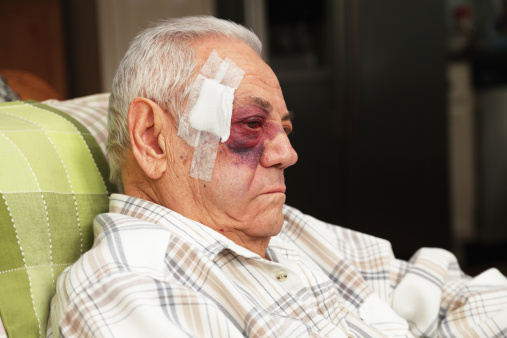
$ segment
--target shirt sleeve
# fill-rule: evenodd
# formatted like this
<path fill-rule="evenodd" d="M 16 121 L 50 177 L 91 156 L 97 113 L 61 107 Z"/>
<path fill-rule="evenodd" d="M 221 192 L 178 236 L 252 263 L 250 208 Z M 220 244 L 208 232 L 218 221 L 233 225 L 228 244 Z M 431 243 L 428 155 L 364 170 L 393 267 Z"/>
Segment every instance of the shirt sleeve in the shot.
<path fill-rule="evenodd" d="M 465 275 L 460 269 L 456 259 L 451 253 L 445 250 L 432 248 L 423 248 L 418 251 L 408 263 L 396 263 L 403 265 L 403 273 L 395 278 L 392 306 L 395 311 L 408 322 L 412 333 L 417 336 L 439 336 L 443 337 L 456 336 L 504 336 L 507 332 L 507 279 L 496 269 L 490 269 L 474 278 Z"/>

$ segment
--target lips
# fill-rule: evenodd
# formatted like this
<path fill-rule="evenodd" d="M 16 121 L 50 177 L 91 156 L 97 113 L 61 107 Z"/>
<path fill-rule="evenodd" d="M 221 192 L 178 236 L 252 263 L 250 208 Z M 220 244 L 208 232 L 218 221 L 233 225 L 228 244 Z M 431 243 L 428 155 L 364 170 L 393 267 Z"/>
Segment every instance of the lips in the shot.
<path fill-rule="evenodd" d="M 286 190 L 286 188 L 284 187 L 275 187 L 277 188 L 270 189 L 266 192 L 263 194 L 271 194 L 278 193 L 282 193 L 284 194 Z"/>

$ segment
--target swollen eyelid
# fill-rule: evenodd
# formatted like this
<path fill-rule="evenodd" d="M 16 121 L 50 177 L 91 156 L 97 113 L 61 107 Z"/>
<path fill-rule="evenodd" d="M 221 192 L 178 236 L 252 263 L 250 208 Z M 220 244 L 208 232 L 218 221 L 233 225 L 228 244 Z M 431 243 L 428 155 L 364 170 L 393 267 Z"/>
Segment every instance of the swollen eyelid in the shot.
<path fill-rule="evenodd" d="M 246 124 L 248 127 L 254 129 L 254 128 L 258 128 L 262 126 L 262 122 L 260 121 L 247 121 Z"/>

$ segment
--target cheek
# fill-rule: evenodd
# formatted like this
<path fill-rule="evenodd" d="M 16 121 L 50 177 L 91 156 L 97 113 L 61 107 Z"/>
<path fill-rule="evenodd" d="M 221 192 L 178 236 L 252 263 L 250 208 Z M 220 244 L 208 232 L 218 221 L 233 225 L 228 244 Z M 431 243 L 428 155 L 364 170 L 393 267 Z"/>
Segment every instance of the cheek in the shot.
<path fill-rule="evenodd" d="M 232 161 L 236 166 L 246 166 L 250 168 L 256 168 L 264 151 L 264 144 L 265 138 L 262 132 L 254 132 L 250 131 L 242 125 L 233 125 L 231 128 L 231 132 L 230 137 L 225 144 Z"/>

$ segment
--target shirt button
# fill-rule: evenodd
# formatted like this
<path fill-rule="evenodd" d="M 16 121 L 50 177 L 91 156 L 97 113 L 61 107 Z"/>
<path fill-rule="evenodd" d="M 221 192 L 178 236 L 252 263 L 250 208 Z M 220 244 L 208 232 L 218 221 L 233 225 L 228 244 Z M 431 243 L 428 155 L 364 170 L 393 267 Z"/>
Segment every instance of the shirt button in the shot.
<path fill-rule="evenodd" d="M 282 282 L 286 280 L 287 278 L 287 273 L 285 271 L 281 271 L 276 274 L 276 279 L 280 282 Z"/>

